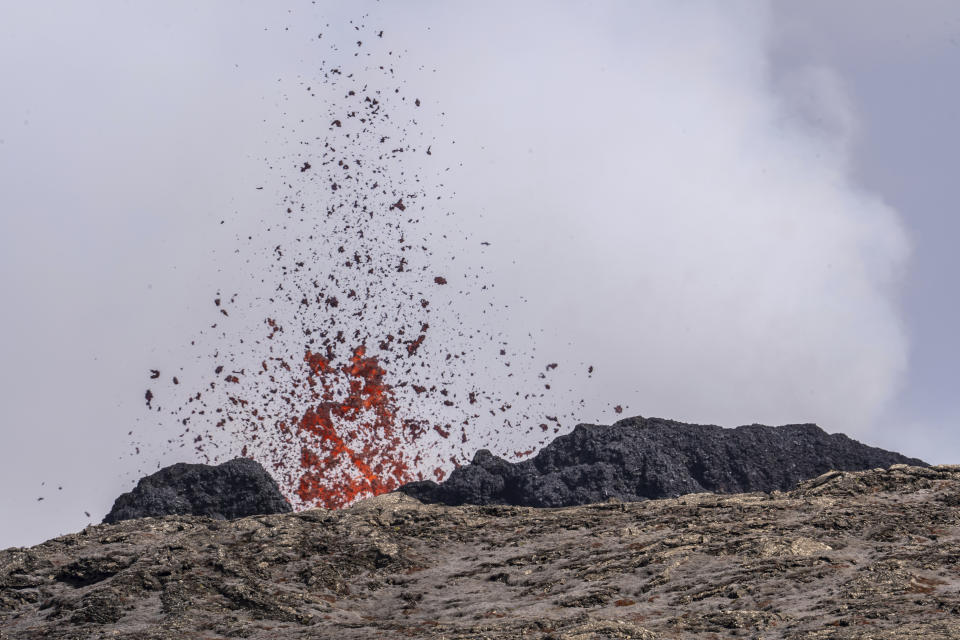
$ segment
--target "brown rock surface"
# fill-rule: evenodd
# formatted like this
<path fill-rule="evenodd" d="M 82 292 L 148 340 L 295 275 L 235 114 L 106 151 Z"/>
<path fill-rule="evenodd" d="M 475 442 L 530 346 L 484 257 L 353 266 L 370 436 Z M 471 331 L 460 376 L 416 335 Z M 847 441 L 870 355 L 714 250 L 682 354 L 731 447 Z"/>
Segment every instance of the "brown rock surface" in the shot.
<path fill-rule="evenodd" d="M 92 527 L 30 548 L 0 550 L 0 638 L 307 638 L 556 639 L 629 638 L 960 639 L 960 466 L 916 467 L 896 465 L 888 470 L 831 472 L 784 493 L 723 495 L 701 494 L 637 503 L 608 503 L 553 509 L 500 506 L 451 507 L 422 504 L 398 492 L 367 500 L 341 512 L 320 510 L 220 521 L 187 515 L 150 518 Z"/>

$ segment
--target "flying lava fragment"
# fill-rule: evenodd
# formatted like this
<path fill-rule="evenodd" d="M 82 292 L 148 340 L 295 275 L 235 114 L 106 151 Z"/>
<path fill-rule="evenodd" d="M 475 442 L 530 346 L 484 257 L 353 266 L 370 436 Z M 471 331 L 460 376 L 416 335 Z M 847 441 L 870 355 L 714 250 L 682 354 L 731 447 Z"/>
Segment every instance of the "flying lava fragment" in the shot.
<path fill-rule="evenodd" d="M 288 154 L 269 163 L 290 171 L 278 176 L 276 211 L 264 218 L 259 233 L 236 236 L 237 251 L 255 256 L 268 267 L 252 277 L 250 292 L 215 296 L 218 321 L 191 340 L 204 374 L 184 369 L 164 391 L 163 427 L 173 423 L 181 430 L 168 446 L 190 450 L 206 462 L 237 454 L 252 457 L 271 470 L 286 495 L 298 507 L 338 508 L 427 476 L 442 479 L 446 469 L 471 459 L 474 450 L 524 425 L 530 435 L 521 447 L 509 448 L 517 457 L 528 455 L 547 438 L 544 420 L 561 425 L 554 406 L 543 416 L 552 386 L 541 382 L 558 364 L 536 365 L 525 379 L 519 366 L 507 372 L 516 395 L 502 398 L 479 382 L 498 354 L 518 362 L 533 357 L 509 345 L 487 327 L 467 328 L 457 314 L 440 317 L 430 299 L 430 285 L 445 285 L 453 260 L 428 223 L 445 215 L 441 177 L 447 169 L 433 151 L 449 144 L 419 124 L 429 102 L 408 99 L 387 61 L 397 58 L 382 30 L 355 45 L 372 51 L 369 59 L 347 56 L 332 43 L 311 77 L 298 78 L 296 88 L 316 102 L 310 116 L 291 109 L 280 124 Z M 475 282 L 471 295 L 487 294 L 481 275 L 464 271 L 464 282 Z M 415 154 L 427 164 L 415 167 L 406 160 Z M 153 390 L 145 393 L 147 408 L 153 408 Z M 356 24 L 356 32 L 367 33 L 367 26 Z M 150 379 L 159 379 L 159 370 L 151 370 Z"/>

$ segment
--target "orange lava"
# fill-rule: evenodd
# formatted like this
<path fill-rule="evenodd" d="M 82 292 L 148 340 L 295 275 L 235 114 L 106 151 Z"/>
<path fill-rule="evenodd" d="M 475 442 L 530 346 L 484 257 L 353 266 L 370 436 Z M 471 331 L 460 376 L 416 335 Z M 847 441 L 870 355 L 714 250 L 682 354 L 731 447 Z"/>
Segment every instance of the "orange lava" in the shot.
<path fill-rule="evenodd" d="M 414 434 L 409 423 L 400 423 L 401 434 L 397 432 L 396 406 L 393 389 L 383 380 L 386 373 L 376 357 L 366 357 L 366 347 L 361 345 L 355 348 L 349 362 L 339 367 L 333 367 L 327 357 L 307 351 L 304 359 L 311 371 L 307 381 L 311 389 L 313 404 L 298 421 L 298 434 L 311 445 L 301 447 L 300 466 L 302 470 L 296 494 L 305 503 L 330 509 L 341 508 L 359 498 L 388 492 L 415 478 L 411 472 L 401 447 L 405 440 L 409 441 Z M 347 381 L 347 390 L 343 397 L 336 397 L 340 381 Z"/>
<path fill-rule="evenodd" d="M 387 492 L 428 475 L 441 482 L 446 470 L 472 458 L 475 448 L 495 445 L 499 434 L 514 433 L 524 423 L 531 434 L 540 420 L 523 412 L 542 412 L 548 394 L 555 394 L 548 378 L 559 365 L 551 362 L 536 378 L 532 369 L 510 368 L 502 379 L 516 393 L 505 399 L 494 384 L 481 389 L 492 358 L 501 358 L 506 366 L 526 353 L 509 346 L 493 326 L 467 326 L 457 311 L 437 318 L 429 296 L 441 290 L 449 296 L 478 295 L 489 288 L 475 267 L 449 272 L 452 243 L 433 240 L 435 228 L 420 225 L 452 214 L 440 203 L 446 166 L 430 164 L 414 174 L 407 159 L 421 152 L 442 163 L 441 147 L 406 109 L 410 102 L 420 108 L 420 99 L 400 93 L 392 67 L 376 64 L 390 47 L 341 67 L 341 52 L 318 39 L 317 69 L 311 78 L 297 79 L 301 89 L 324 102 L 314 119 L 283 113 L 282 154 L 268 161 L 288 188 L 257 234 L 238 234 L 236 251 L 270 260 L 254 272 L 253 289 L 215 293 L 210 310 L 216 320 L 189 342 L 209 368 L 190 379 L 188 369 L 161 380 L 159 368 L 149 370 L 152 386 L 170 379 L 176 391 L 145 390 L 146 409 L 166 415 L 181 433 L 167 440 L 170 449 L 183 448 L 209 463 L 239 451 L 268 467 L 295 507 L 342 508 L 361 498 Z M 560 431 L 560 419 L 546 416 L 536 436 L 543 445 L 549 429 Z M 256 320 L 263 334 L 250 334 L 249 320 Z M 314 94 L 313 81 L 326 88 Z M 488 427 L 476 435 L 474 425 Z M 140 456 L 139 441 L 130 442 Z M 350 30 L 367 29 L 351 22 Z M 339 62 L 322 60 L 328 53 Z"/>

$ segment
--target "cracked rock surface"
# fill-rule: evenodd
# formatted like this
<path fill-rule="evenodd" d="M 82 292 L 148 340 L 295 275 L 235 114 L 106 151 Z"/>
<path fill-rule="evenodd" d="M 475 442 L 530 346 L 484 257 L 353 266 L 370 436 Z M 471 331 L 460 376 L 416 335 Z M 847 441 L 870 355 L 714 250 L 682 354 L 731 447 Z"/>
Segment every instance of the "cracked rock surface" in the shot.
<path fill-rule="evenodd" d="M 340 511 L 315 510 L 225 521 L 193 516 L 167 516 L 100 525 L 32 547 L 0 550 L 0 638 L 218 639 L 223 638 L 376 638 L 589 640 L 594 638 L 679 639 L 960 639 L 960 466 L 917 467 L 897 465 L 885 470 L 828 473 L 786 492 L 725 495 L 701 494 L 631 503 L 612 502 L 561 508 L 426 505 L 401 493 L 386 494 Z"/>
<path fill-rule="evenodd" d="M 831 470 L 855 471 L 900 464 L 927 466 L 923 461 L 862 444 L 842 434 L 828 434 L 813 423 L 773 427 L 755 424 L 730 429 L 709 425 L 698 425 L 657 418 L 632 417 L 610 425 L 579 425 L 569 434 L 558 437 L 532 458 L 514 464 L 481 449 L 470 464 L 457 469 L 440 485 L 430 480 L 405 484 L 400 490 L 424 502 L 449 504 L 507 504 L 520 506 L 555 507 L 589 504 L 613 498 L 631 502 L 701 492 L 736 493 L 790 489 L 798 483 Z"/>

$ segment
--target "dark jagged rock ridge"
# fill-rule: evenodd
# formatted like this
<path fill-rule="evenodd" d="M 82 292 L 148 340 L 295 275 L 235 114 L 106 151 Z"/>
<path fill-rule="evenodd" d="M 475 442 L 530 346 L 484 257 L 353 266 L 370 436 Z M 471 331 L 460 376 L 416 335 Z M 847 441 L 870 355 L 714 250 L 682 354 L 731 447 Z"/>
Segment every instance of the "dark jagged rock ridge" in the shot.
<path fill-rule="evenodd" d="M 219 465 L 176 463 L 141 479 L 135 489 L 118 497 L 103 522 L 110 523 L 136 518 L 172 515 L 188 515 L 207 516 L 218 519 L 231 519 L 255 515 L 291 512 L 291 506 L 280 492 L 277 483 L 259 463 L 245 458 L 236 458 Z"/>
<path fill-rule="evenodd" d="M 557 438 L 531 459 L 513 464 L 480 449 L 470 464 L 455 470 L 441 485 L 431 481 L 409 483 L 398 490 L 427 503 L 558 507 L 588 504 L 615 498 L 628 502 L 704 492 L 731 493 L 786 491 L 803 481 L 832 470 L 856 471 L 902 464 L 928 466 L 922 461 L 860 443 L 842 434 L 828 434 L 814 424 L 778 426 L 751 425 L 728 429 L 710 425 L 696 425 L 656 418 L 633 417 L 608 426 L 579 424 L 572 433 Z"/>

